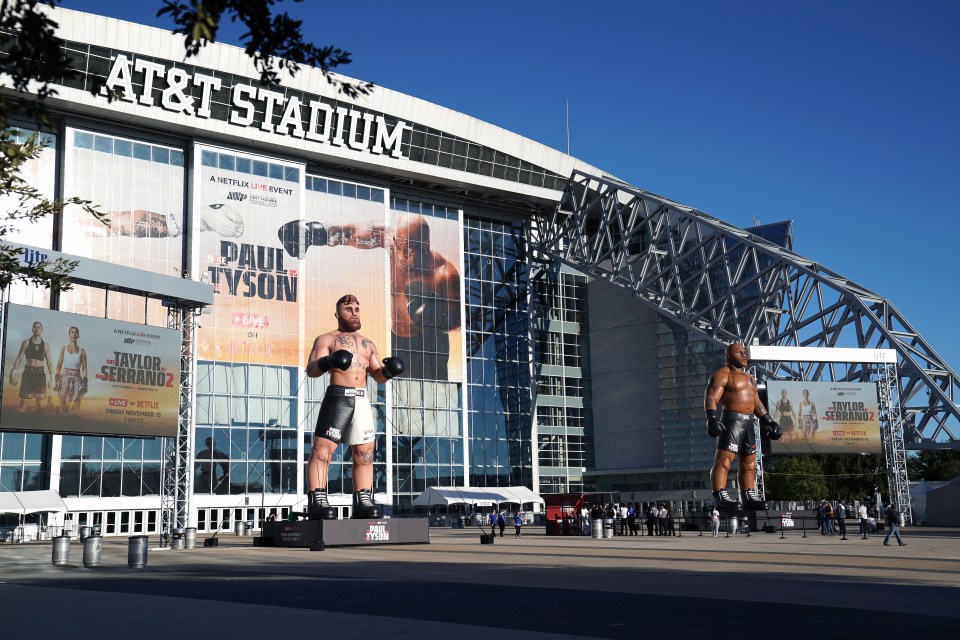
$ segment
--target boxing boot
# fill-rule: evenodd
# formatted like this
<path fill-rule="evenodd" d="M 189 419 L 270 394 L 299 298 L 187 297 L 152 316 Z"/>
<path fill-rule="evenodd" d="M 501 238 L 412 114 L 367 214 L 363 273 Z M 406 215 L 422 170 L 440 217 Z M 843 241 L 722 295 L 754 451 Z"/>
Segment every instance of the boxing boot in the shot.
<path fill-rule="evenodd" d="M 718 511 L 735 511 L 740 510 L 741 506 L 740 502 L 730 496 L 726 489 L 713 492 L 713 497 L 715 501 L 715 505 Z"/>
<path fill-rule="evenodd" d="M 381 518 L 383 514 L 382 506 L 374 502 L 373 495 L 371 490 L 360 490 L 353 493 L 353 519 L 360 519 Z"/>
<path fill-rule="evenodd" d="M 742 491 L 741 495 L 744 509 L 754 511 L 765 511 L 769 509 L 767 503 L 759 499 L 758 495 L 755 489 L 747 489 Z"/>
<path fill-rule="evenodd" d="M 337 509 L 331 506 L 328 501 L 327 494 L 325 489 L 318 488 L 318 489 L 308 492 L 308 518 L 312 520 L 320 519 L 327 520 L 337 520 Z"/>

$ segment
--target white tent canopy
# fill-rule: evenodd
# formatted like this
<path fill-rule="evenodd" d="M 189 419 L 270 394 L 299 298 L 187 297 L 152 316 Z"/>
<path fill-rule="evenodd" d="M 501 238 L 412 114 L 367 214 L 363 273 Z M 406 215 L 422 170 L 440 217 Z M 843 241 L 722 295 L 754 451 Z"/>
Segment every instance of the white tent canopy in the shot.
<path fill-rule="evenodd" d="M 0 492 L 0 513 L 24 515 L 35 513 L 65 513 L 69 509 L 56 490 L 42 490 L 40 491 L 8 492 Z"/>
<path fill-rule="evenodd" d="M 515 487 L 431 487 L 419 495 L 413 502 L 413 506 L 423 506 L 461 504 L 489 504 L 510 503 L 521 504 L 534 503 L 543 504 L 544 500 L 537 494 L 526 487 L 517 486 Z"/>

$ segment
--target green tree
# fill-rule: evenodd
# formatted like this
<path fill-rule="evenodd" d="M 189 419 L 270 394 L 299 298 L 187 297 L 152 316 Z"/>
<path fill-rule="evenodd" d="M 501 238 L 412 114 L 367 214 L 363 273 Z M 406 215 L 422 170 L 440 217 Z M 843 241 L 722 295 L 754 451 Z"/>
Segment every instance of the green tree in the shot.
<path fill-rule="evenodd" d="M 820 461 L 828 487 L 828 492 L 824 497 L 850 502 L 854 500 L 863 500 L 867 495 L 872 495 L 875 487 L 885 487 L 887 482 L 884 458 L 881 454 L 821 454 L 814 457 Z"/>
<path fill-rule="evenodd" d="M 817 500 L 825 498 L 830 490 L 824 477 L 823 464 L 812 456 L 770 456 L 764 458 L 764 470 L 765 498 L 773 500 Z"/>
<path fill-rule="evenodd" d="M 883 456 L 879 454 L 813 454 L 800 456 L 769 456 L 764 458 L 765 483 L 768 499 L 820 499 L 827 498 L 850 502 L 873 495 L 875 487 L 884 487 L 887 481 Z M 817 482 L 810 483 L 808 478 L 801 477 L 805 472 Z M 776 494 L 772 493 L 771 487 L 775 487 Z"/>
<path fill-rule="evenodd" d="M 24 220 L 35 221 L 59 210 L 66 204 L 78 205 L 105 223 L 110 223 L 105 215 L 88 201 L 75 198 L 60 201 L 47 199 L 20 176 L 25 163 L 38 157 L 43 149 L 41 131 L 51 126 L 46 100 L 57 94 L 56 85 L 75 76 L 57 35 L 58 24 L 48 15 L 47 8 L 59 4 L 60 0 L 3 0 L 0 4 L 0 195 L 7 209 L 0 212 L 0 288 L 14 281 L 24 281 L 58 290 L 69 289 L 68 277 L 75 264 L 64 260 L 26 265 L 21 263 L 19 251 L 1 241 Z M 277 83 L 283 71 L 295 75 L 303 63 L 317 67 L 340 92 L 351 97 L 369 93 L 374 86 L 369 83 L 351 83 L 332 75 L 333 68 L 350 63 L 350 53 L 332 46 L 318 47 L 302 39 L 302 22 L 291 18 L 287 13 L 274 11 L 275 0 L 192 0 L 188 3 L 164 0 L 157 15 L 169 15 L 174 25 L 173 32 L 185 35 L 185 58 L 193 56 L 206 44 L 214 41 L 222 20 L 240 21 L 247 30 L 240 38 L 246 52 L 254 61 L 264 84 Z M 34 123 L 28 133 L 13 118 Z"/>
<path fill-rule="evenodd" d="M 947 481 L 960 476 L 960 451 L 954 450 L 922 450 L 908 457 L 908 475 L 913 480 L 940 481 Z"/>
<path fill-rule="evenodd" d="M 60 201 L 49 199 L 22 178 L 21 171 L 26 163 L 38 157 L 44 148 L 38 131 L 49 123 L 44 103 L 47 98 L 56 94 L 53 83 L 71 75 L 66 58 L 55 35 L 57 26 L 39 7 L 52 4 L 35 0 L 6 0 L 0 6 L 0 72 L 2 79 L 0 98 L 0 195 L 5 205 L 0 214 L 0 241 L 24 220 L 34 222 L 57 211 L 66 204 L 77 204 L 99 219 L 105 217 L 87 201 L 76 198 Z M 52 262 L 21 263 L 19 250 L 0 242 L 0 287 L 7 287 L 14 279 L 59 290 L 68 288 L 67 276 L 77 264 L 64 260 Z M 10 119 L 16 114 L 35 122 L 34 132 L 25 132 Z"/>

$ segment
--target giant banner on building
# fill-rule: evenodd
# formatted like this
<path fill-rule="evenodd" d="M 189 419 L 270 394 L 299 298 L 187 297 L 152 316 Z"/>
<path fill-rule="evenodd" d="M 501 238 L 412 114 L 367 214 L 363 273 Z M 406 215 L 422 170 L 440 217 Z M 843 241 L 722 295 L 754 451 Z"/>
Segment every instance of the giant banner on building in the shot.
<path fill-rule="evenodd" d="M 12 304 L 7 307 L 5 333 L 7 337 L 3 359 L 3 389 L 0 428 L 23 431 L 176 437 L 179 413 L 180 337 L 178 331 Z"/>
<path fill-rule="evenodd" d="M 280 235 L 280 228 L 291 219 L 299 219 L 303 195 L 303 165 L 207 147 L 198 146 L 195 151 L 196 162 L 193 237 L 198 273 L 215 288 L 215 300 L 211 315 L 203 316 L 198 333 L 197 358 L 211 360 L 278 365 L 300 364 L 302 350 L 299 338 L 299 306 L 302 296 L 299 259 L 285 252 Z"/>
<path fill-rule="evenodd" d="M 781 426 L 783 433 L 782 439 L 771 443 L 771 453 L 878 453 L 882 447 L 880 431 L 878 398 L 876 384 L 829 382 L 768 381 L 767 385 L 768 401 L 768 412 Z"/>
<path fill-rule="evenodd" d="M 182 277 L 185 174 L 183 150 L 174 147 L 79 129 L 66 128 L 64 175 L 65 195 L 88 200 L 106 214 L 107 222 L 101 222 L 79 207 L 73 205 L 65 207 L 61 251 L 169 276 Z M 141 297 L 115 294 L 108 305 L 102 292 L 86 287 L 78 287 L 61 296 L 60 310 L 138 322 L 145 314 L 145 303 Z M 165 311 L 158 302 L 148 307 L 148 323 L 165 325 Z"/>
<path fill-rule="evenodd" d="M 361 335 L 373 341 L 381 358 L 389 356 L 388 326 L 389 310 L 387 297 L 388 253 L 385 243 L 386 233 L 386 191 L 382 188 L 321 176 L 308 176 L 303 219 L 290 219 L 282 230 L 287 254 L 300 256 L 304 285 L 304 343 L 300 361 L 303 366 L 315 337 L 337 329 L 337 320 L 334 316 L 336 301 L 347 293 L 356 296 L 360 303 Z"/>

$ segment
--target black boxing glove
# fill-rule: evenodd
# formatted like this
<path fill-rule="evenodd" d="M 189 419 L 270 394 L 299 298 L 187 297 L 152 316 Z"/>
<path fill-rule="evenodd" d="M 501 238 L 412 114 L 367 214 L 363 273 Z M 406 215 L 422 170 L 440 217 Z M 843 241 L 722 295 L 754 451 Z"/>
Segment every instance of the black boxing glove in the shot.
<path fill-rule="evenodd" d="M 449 308 L 448 304 L 438 298 L 435 291 L 429 290 L 423 281 L 414 281 L 407 285 L 404 291 L 408 299 L 407 310 L 412 321 L 416 324 L 422 326 L 432 326 L 444 331 L 449 331 L 451 327 Z"/>
<path fill-rule="evenodd" d="M 763 428 L 764 432 L 770 439 L 775 441 L 780 439 L 782 435 L 782 430 L 778 423 L 774 421 L 766 413 L 759 417 L 760 424 Z"/>
<path fill-rule="evenodd" d="M 720 420 L 717 411 L 712 409 L 706 410 L 707 420 L 707 432 L 710 437 L 717 437 L 724 433 L 724 426 Z"/>
<path fill-rule="evenodd" d="M 335 368 L 345 371 L 351 366 L 353 357 L 352 353 L 344 349 L 340 349 L 326 356 L 322 357 L 317 360 L 317 367 L 323 374 Z"/>
<path fill-rule="evenodd" d="M 402 360 L 397 357 L 387 357 L 382 362 L 381 372 L 385 379 L 389 380 L 402 374 L 405 368 Z"/>
<path fill-rule="evenodd" d="M 317 221 L 313 221 L 305 223 L 305 247 L 316 246 L 326 246 L 328 241 L 328 234 L 323 224 Z"/>
<path fill-rule="evenodd" d="M 294 258 L 300 258 L 310 246 L 326 246 L 328 238 L 327 232 L 323 224 L 317 221 L 305 222 L 298 220 L 293 220 L 281 226 L 278 230 L 278 236 L 286 252 Z"/>
<path fill-rule="evenodd" d="M 301 254 L 301 224 L 300 220 L 293 220 L 281 226 L 278 230 L 278 236 L 284 248 L 289 255 L 295 258 L 299 258 Z"/>

